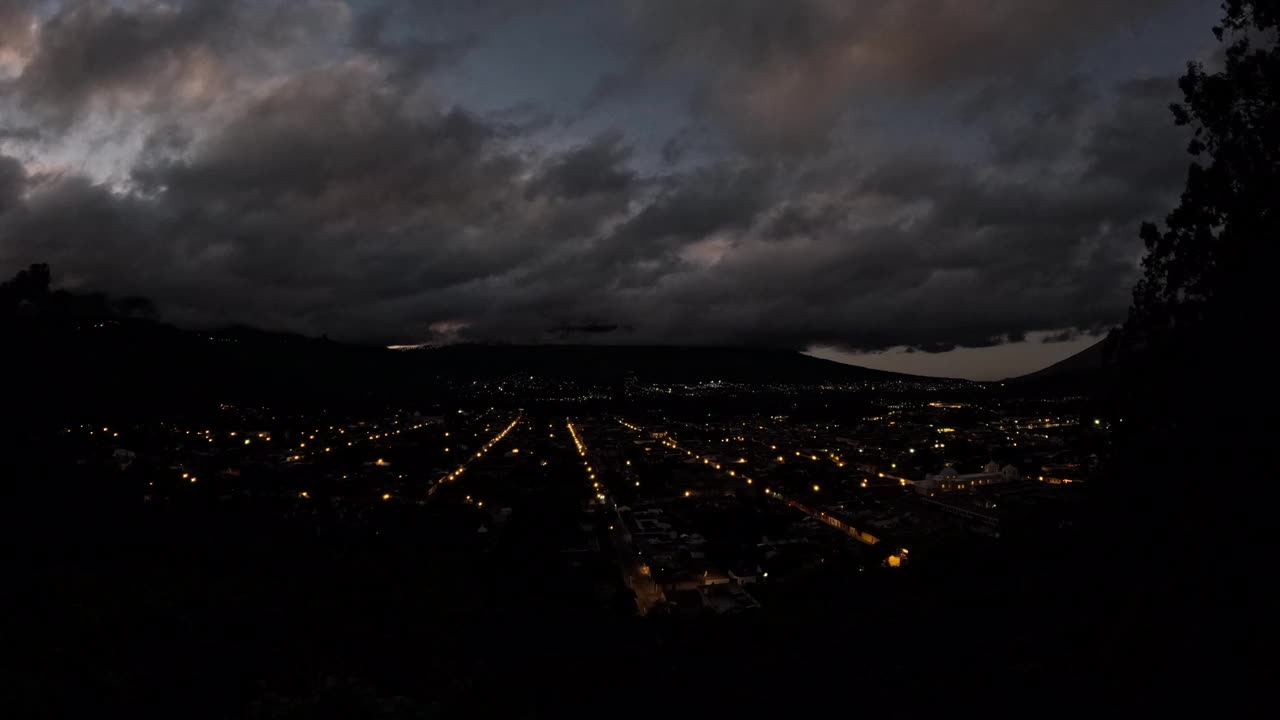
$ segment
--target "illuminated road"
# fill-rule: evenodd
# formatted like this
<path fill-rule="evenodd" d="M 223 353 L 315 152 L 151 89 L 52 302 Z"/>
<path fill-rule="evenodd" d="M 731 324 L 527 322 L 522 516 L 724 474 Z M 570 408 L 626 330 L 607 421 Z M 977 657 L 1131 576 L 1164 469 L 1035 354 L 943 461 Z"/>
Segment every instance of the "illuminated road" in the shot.
<path fill-rule="evenodd" d="M 653 580 L 645 564 L 630 539 L 621 516 L 606 484 L 597 477 L 597 468 L 592 464 L 587 447 L 576 426 L 566 417 L 566 424 L 577 451 L 582 460 L 591 490 L 600 506 L 608 509 L 608 534 L 615 553 L 615 558 L 624 583 L 635 593 L 638 613 L 644 617 L 656 606 L 665 601 L 665 596 Z"/>
<path fill-rule="evenodd" d="M 632 543 L 625 529 L 621 515 L 614 509 L 614 519 L 610 527 L 609 533 L 616 555 L 616 559 L 623 576 L 624 583 L 635 593 L 638 612 L 641 616 L 645 616 L 656 606 L 665 602 L 665 595 L 647 571 L 647 567 Z"/>
<path fill-rule="evenodd" d="M 289 462 L 298 462 L 332 452 L 335 448 L 340 449 L 373 443 L 382 440 L 388 440 L 405 432 L 434 427 L 431 423 L 422 422 L 411 424 L 406 421 L 388 421 L 389 429 L 380 429 L 375 433 L 371 433 L 366 436 L 358 432 L 347 433 L 345 428 L 336 428 L 337 435 L 317 440 L 318 430 L 307 437 L 312 442 L 311 449 L 307 449 L 307 439 L 301 442 L 286 459 Z M 251 442 L 247 437 L 243 442 L 247 445 Z M 334 427 L 330 426 L 328 430 L 333 431 Z M 230 436 L 236 436 L 233 431 Z M 259 433 L 260 436 L 267 433 Z M 266 439 L 270 439 L 268 434 Z"/>
<path fill-rule="evenodd" d="M 881 487 L 896 483 L 900 486 L 914 485 L 914 480 L 883 471 L 869 463 L 861 463 L 837 453 L 828 448 L 822 448 L 820 453 L 797 450 L 775 440 L 762 440 L 750 436 L 752 431 L 746 428 L 745 435 L 722 436 L 722 444 L 730 446 L 734 443 L 749 443 L 761 449 L 767 446 L 772 456 L 776 457 L 779 463 L 796 461 L 819 462 L 828 462 L 837 468 L 861 476 L 860 487 Z M 702 431 L 697 426 L 687 422 L 676 422 L 672 423 L 697 431 Z M 756 431 L 765 431 L 764 426 L 756 426 Z"/>
<path fill-rule="evenodd" d="M 470 456 L 454 470 L 442 476 L 428 491 L 428 497 L 433 496 L 442 485 L 457 480 L 472 463 L 484 457 L 493 446 L 507 436 L 522 420 L 522 416 L 518 416 L 510 424 L 492 438 L 479 450 Z"/>
<path fill-rule="evenodd" d="M 824 511 L 815 510 L 801 503 L 787 498 L 771 488 L 765 487 L 763 491 L 766 496 L 779 501 L 831 527 L 840 531 L 859 542 L 869 545 L 876 545 L 882 542 L 880 538 L 850 526 Z M 748 485 L 754 485 L 755 479 L 744 466 L 746 463 L 734 463 L 728 468 L 711 456 L 681 446 L 679 442 L 669 434 L 660 441 L 667 447 L 690 457 L 700 460 L 710 469 L 741 481 Z M 904 548 L 899 553 L 892 556 L 890 562 L 895 567 L 903 561 L 908 551 Z M 624 420 L 618 420 L 621 424 L 634 432 L 643 435 L 645 431 L 635 425 Z"/>

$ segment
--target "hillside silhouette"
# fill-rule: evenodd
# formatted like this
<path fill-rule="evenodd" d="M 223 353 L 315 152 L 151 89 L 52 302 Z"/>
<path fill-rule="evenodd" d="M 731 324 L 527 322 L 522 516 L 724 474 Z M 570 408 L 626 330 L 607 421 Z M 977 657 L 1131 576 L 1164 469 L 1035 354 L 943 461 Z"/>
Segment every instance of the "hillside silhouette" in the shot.
<path fill-rule="evenodd" d="M 738 347 L 466 344 L 410 350 L 396 350 L 239 326 L 207 330 L 183 329 L 157 321 L 151 303 L 141 298 L 112 299 L 105 295 L 52 290 L 49 266 L 36 264 L 3 285 L 0 328 L 19 382 L 10 396 L 27 414 L 9 419 L 21 423 L 55 422 L 60 418 L 108 413 L 122 415 L 177 411 L 220 404 L 281 404 L 311 407 L 383 406 L 389 403 L 433 404 L 460 384 L 516 377 L 616 388 L 629 379 L 645 383 L 692 384 L 714 382 L 753 385 L 805 385 L 910 382 L 928 379 L 836 363 L 785 349 Z M 960 386 L 960 381 L 929 381 Z"/>
<path fill-rule="evenodd" d="M 608 382 L 634 375 L 639 381 L 681 383 L 716 381 L 739 383 L 844 383 L 870 381 L 919 380 L 913 376 L 865 368 L 812 357 L 792 350 L 768 348 L 642 345 L 554 345 L 463 344 L 422 350 L 406 351 L 405 355 L 442 374 L 459 377 L 499 377 L 520 372 L 541 377 L 570 380 Z"/>

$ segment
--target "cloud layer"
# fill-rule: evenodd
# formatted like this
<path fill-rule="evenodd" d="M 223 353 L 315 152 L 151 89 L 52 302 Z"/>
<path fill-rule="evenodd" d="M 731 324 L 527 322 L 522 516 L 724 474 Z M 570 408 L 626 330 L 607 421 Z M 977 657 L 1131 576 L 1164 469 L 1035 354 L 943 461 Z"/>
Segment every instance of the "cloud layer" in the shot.
<path fill-rule="evenodd" d="M 1138 266 L 1137 222 L 1162 215 L 1182 184 L 1184 139 L 1167 118 L 1180 64 L 1207 46 L 1212 15 L 1188 3 L 1016 2 L 958 3 L 818 0 L 719 2 L 363 2 L 335 0 L 0 2 L 0 271 L 49 261 L 63 283 L 151 297 L 169 318 L 191 324 L 242 322 L 363 341 L 408 342 L 441 339 L 734 343 L 877 350 L 903 345 L 930 351 L 997 344 L 1038 332 L 1094 331 L 1122 319 Z"/>

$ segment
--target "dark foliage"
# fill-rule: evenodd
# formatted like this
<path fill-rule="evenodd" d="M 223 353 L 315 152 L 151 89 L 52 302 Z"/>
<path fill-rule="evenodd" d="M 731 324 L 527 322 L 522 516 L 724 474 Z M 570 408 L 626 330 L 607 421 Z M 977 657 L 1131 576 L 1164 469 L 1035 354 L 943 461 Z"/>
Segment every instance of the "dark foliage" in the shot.
<path fill-rule="evenodd" d="M 1192 495 L 1221 496 L 1222 476 L 1237 478 L 1264 471 L 1274 389 L 1269 326 L 1280 229 L 1280 46 L 1277 42 L 1280 4 L 1269 1 L 1230 0 L 1223 4 L 1225 15 L 1215 34 L 1224 44 L 1221 69 L 1212 70 L 1192 62 L 1180 83 L 1185 101 L 1171 106 L 1176 123 L 1194 128 L 1188 151 L 1193 158 L 1180 204 L 1167 217 L 1163 228 L 1147 223 L 1140 232 L 1148 249 L 1120 349 L 1122 358 L 1107 397 L 1117 418 L 1123 418 L 1132 450 L 1131 464 L 1119 474 L 1132 479 L 1139 465 L 1167 480 L 1189 502 Z"/>
<path fill-rule="evenodd" d="M 1225 45 L 1219 70 L 1193 62 L 1180 82 L 1185 101 L 1172 106 L 1174 120 L 1195 130 L 1188 150 L 1193 158 L 1180 204 L 1167 217 L 1163 228 L 1148 223 L 1141 231 L 1148 250 L 1118 353 L 1099 398 L 1119 428 L 1117 452 L 1095 494 L 1100 531 L 1144 569 L 1141 579 L 1130 574 L 1126 561 L 1117 561 L 1111 574 L 1100 577 L 1117 596 L 1139 597 L 1152 584 L 1182 588 L 1161 600 L 1181 618 L 1167 632 L 1186 637 L 1205 630 L 1218 658 L 1243 657 L 1260 651 L 1260 636 L 1250 619 L 1265 606 L 1260 571 L 1274 562 L 1273 514 L 1278 493 L 1268 474 L 1273 466 L 1275 387 L 1270 320 L 1280 227 L 1280 2 L 1231 0 L 1222 4 L 1226 15 L 1215 33 Z M 1208 678 L 1225 669 L 1207 658 L 1187 656 Z M 1247 682 L 1240 691 L 1252 695 L 1258 689 Z"/>
<path fill-rule="evenodd" d="M 1158 349 L 1232 338 L 1229 333 L 1252 325 L 1251 311 L 1263 307 L 1258 302 L 1271 293 L 1267 282 L 1274 271 L 1280 218 L 1276 211 L 1280 176 L 1280 52 L 1277 42 L 1277 3 L 1234 0 L 1224 4 L 1227 15 L 1214 33 L 1226 44 L 1223 69 L 1211 73 L 1200 63 L 1191 63 L 1180 83 L 1185 102 L 1171 106 L 1176 123 L 1193 127 L 1194 136 L 1187 150 L 1194 157 L 1180 205 L 1167 217 L 1164 231 L 1150 223 L 1140 232 L 1148 250 L 1144 263 L 1144 277 L 1135 289 L 1133 313 L 1127 328 L 1137 344 Z"/>

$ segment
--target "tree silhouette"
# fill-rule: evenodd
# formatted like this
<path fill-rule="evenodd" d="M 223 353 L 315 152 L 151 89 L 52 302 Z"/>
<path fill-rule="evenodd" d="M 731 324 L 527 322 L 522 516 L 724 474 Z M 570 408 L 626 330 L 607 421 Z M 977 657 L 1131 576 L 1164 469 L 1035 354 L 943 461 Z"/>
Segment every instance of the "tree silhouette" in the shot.
<path fill-rule="evenodd" d="M 1179 205 L 1167 216 L 1163 229 L 1147 222 L 1140 231 L 1148 251 L 1119 347 L 1120 360 L 1105 397 L 1122 429 L 1120 450 L 1111 474 L 1126 513 L 1145 513 L 1151 524 L 1166 522 L 1171 535 L 1186 531 L 1189 521 L 1204 532 L 1207 522 L 1225 537 L 1248 531 L 1271 508 L 1262 496 L 1275 494 L 1272 482 L 1256 482 L 1271 463 L 1274 365 L 1269 349 L 1272 330 L 1269 320 L 1280 221 L 1280 0 L 1225 0 L 1223 20 L 1212 30 L 1222 45 L 1211 66 L 1192 61 L 1180 81 L 1184 101 L 1170 106 L 1176 123 L 1193 130 L 1187 150 L 1193 158 Z M 1235 492 L 1249 492 L 1245 502 Z"/>
<path fill-rule="evenodd" d="M 1194 129 L 1188 152 L 1194 157 L 1179 206 L 1167 217 L 1164 231 L 1149 222 L 1140 230 L 1147 249 L 1127 330 L 1131 345 L 1167 351 L 1236 338 L 1235 334 L 1257 321 L 1255 312 L 1270 292 L 1269 282 L 1275 266 L 1280 197 L 1280 47 L 1277 43 L 1280 3 L 1275 0 L 1228 0 L 1223 3 L 1224 19 L 1213 31 L 1225 45 L 1222 69 L 1210 73 L 1201 63 L 1190 63 L 1180 82 L 1185 102 L 1170 106 L 1177 124 Z"/>
<path fill-rule="evenodd" d="M 0 284 L 0 314 L 8 314 L 14 311 L 20 306 L 27 303 L 36 304 L 48 298 L 51 279 L 50 270 L 48 264 L 32 264 L 28 269 L 18 272 L 13 279 Z"/>

